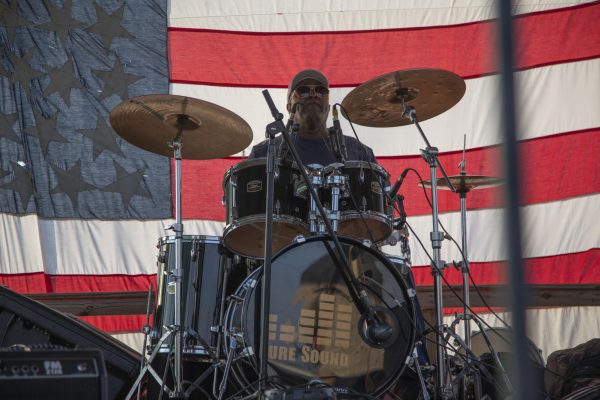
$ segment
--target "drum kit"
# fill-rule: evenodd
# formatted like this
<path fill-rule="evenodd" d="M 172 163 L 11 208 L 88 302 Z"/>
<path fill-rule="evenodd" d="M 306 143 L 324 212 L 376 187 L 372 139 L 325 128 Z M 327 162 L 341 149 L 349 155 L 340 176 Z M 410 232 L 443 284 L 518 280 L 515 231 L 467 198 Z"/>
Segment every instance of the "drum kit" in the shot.
<path fill-rule="evenodd" d="M 175 222 L 170 228 L 175 234 L 159 239 L 158 271 L 152 324 L 146 327 L 141 370 L 127 398 L 139 397 L 142 379 L 149 374 L 170 398 L 285 398 L 373 398 L 395 392 L 406 369 L 415 370 L 421 398 L 456 398 L 446 361 L 445 327 L 442 321 L 441 275 L 446 265 L 439 255 L 443 236 L 438 227 L 437 188 L 458 192 L 461 202 L 464 310 L 466 359 L 470 359 L 470 320 L 466 226 L 466 195 L 470 190 L 500 185 L 500 178 L 466 175 L 464 156 L 460 176 L 447 176 L 418 122 L 438 115 L 456 105 L 466 91 L 463 79 L 446 70 L 418 69 L 393 72 L 373 79 L 353 89 L 342 102 L 342 115 L 354 123 L 377 128 L 414 124 L 427 145 L 421 154 L 430 167 L 431 179 L 421 184 L 431 188 L 433 217 L 432 245 L 435 304 L 435 367 L 419 365 L 429 361 L 416 351 L 417 321 L 421 316 L 410 271 L 408 235 L 394 215 L 394 206 L 405 172 L 392 188 L 388 172 L 376 163 L 352 160 L 316 168 L 303 166 L 289 140 L 293 118 L 285 126 L 267 91 L 263 92 L 275 121 L 265 128 L 270 147 L 267 158 L 244 160 L 230 168 L 222 178 L 226 225 L 222 237 L 184 235 L 181 214 L 181 159 L 207 160 L 229 156 L 245 149 L 252 141 L 251 127 L 235 113 L 209 102 L 177 95 L 148 95 L 130 99 L 113 108 L 109 119 L 115 131 L 130 143 L 154 153 L 176 159 Z M 295 162 L 286 165 L 276 158 L 274 139 L 279 132 L 288 143 Z M 381 244 L 393 243 L 392 237 L 400 238 L 403 256 L 390 257 L 381 252 Z M 203 372 L 191 374 L 183 369 L 191 363 Z M 164 374 L 158 374 L 156 360 L 163 359 Z M 444 178 L 435 177 L 439 168 Z"/>

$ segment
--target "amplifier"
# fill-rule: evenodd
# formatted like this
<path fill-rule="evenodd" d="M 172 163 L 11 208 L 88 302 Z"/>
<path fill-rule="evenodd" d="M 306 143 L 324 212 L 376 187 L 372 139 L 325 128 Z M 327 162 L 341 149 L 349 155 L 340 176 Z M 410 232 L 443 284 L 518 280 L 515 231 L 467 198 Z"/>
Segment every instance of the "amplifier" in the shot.
<path fill-rule="evenodd" d="M 103 400 L 107 400 L 107 389 L 106 370 L 102 353 L 98 350 L 36 350 L 28 351 L 0 350 L 0 398 L 8 400 L 26 399 L 31 400 L 52 399 Z"/>

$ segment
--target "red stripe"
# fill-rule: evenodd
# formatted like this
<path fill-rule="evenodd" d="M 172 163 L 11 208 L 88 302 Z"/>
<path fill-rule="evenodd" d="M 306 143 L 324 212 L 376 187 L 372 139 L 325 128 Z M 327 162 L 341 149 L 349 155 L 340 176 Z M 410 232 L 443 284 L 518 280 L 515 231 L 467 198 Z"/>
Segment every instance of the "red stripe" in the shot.
<path fill-rule="evenodd" d="M 146 321 L 146 315 L 117 315 L 115 316 L 82 316 L 81 319 L 108 333 L 114 334 L 117 333 L 141 333 Z M 142 349 L 134 349 L 138 351 Z"/>
<path fill-rule="evenodd" d="M 595 284 L 600 283 L 600 269 L 596 267 L 600 262 L 600 249 L 593 249 L 585 252 L 548 257 L 536 258 L 525 260 L 525 275 L 527 282 L 534 284 Z M 110 333 L 123 332 L 140 332 L 145 322 L 145 316 L 141 315 L 126 316 L 83 317 L 83 319 L 103 330 Z M 471 263 L 471 273 L 476 284 L 494 284 L 506 282 L 506 264 L 501 262 L 492 262 L 488 263 Z M 413 272 L 417 285 L 433 285 L 430 267 L 426 267 L 413 267 Z M 462 284 L 462 277 L 460 271 L 453 269 L 446 269 L 445 274 L 446 280 L 451 284 Z M 447 313 L 453 310 L 448 308 Z"/>
<path fill-rule="evenodd" d="M 252 87 L 286 87 L 290 78 L 301 68 L 310 67 L 320 69 L 331 78 L 331 86 L 355 86 L 378 75 L 392 71 L 413 68 L 433 68 L 450 70 L 465 78 L 489 74 L 496 71 L 496 34 L 494 20 L 459 25 L 371 31 L 257 33 L 169 28 L 170 80 L 173 82 Z M 519 69 L 600 57 L 600 1 L 580 6 L 526 15 L 515 19 L 515 35 L 517 39 L 515 60 Z"/>
<path fill-rule="evenodd" d="M 523 205 L 553 201 L 600 192 L 600 177 L 597 173 L 597 156 L 600 152 L 600 128 L 535 139 L 521 142 L 520 147 L 522 161 Z M 239 162 L 239 158 L 204 161 L 192 161 L 184 160 L 182 164 L 182 213 L 184 218 L 224 221 L 225 211 L 221 203 L 223 175 L 229 167 Z M 499 160 L 501 156 L 499 146 L 467 150 L 467 170 L 469 174 L 500 176 Z M 409 173 L 400 191 L 405 197 L 405 207 L 409 215 L 423 215 L 431 212 L 418 183 L 418 177 L 413 173 Z M 415 168 L 425 180 L 430 179 L 429 167 L 418 155 L 405 157 L 383 157 L 378 160 L 395 180 L 406 167 Z M 469 209 L 500 207 L 503 194 L 501 187 L 482 190 L 475 190 L 468 194 L 467 203 Z M 439 193 L 439 212 L 457 211 L 461 208 L 457 195 L 442 189 Z M 457 166 L 462 157 L 462 152 L 441 154 L 440 159 L 449 174 L 453 175 L 459 173 Z M 592 164 L 584 166 L 576 160 L 586 160 Z"/>
<path fill-rule="evenodd" d="M 525 281 L 532 284 L 593 284 L 600 283 L 600 249 L 595 248 L 584 252 L 544 257 L 525 259 L 524 263 Z M 476 284 L 501 284 L 507 282 L 508 271 L 506 262 L 479 262 L 470 264 L 471 274 Z M 430 266 L 413 266 L 412 270 L 417 285 L 433 285 L 433 280 Z M 462 272 L 453 268 L 449 268 L 443 273 L 449 284 L 462 284 Z"/>
<path fill-rule="evenodd" d="M 58 293 L 81 292 L 104 292 L 127 291 L 146 291 L 151 283 L 156 288 L 156 275 L 52 275 L 41 272 L 36 273 L 12 274 L 0 274 L 0 285 L 4 285 L 17 292 L 22 293 Z"/>

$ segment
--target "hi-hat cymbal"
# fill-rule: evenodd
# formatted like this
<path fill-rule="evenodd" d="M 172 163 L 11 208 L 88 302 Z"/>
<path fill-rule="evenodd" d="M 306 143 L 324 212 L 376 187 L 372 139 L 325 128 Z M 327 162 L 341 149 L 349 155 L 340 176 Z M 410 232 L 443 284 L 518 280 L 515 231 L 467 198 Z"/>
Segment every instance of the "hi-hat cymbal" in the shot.
<path fill-rule="evenodd" d="M 453 107 L 463 97 L 466 87 L 463 79 L 450 71 L 433 69 L 412 69 L 392 72 L 372 79 L 353 89 L 343 100 L 342 104 L 348 115 L 342 114 L 353 122 L 363 126 L 380 127 L 391 127 L 411 124 L 411 120 L 403 115 L 403 106 L 402 102 L 404 98 L 404 104 L 415 108 L 418 121 L 423 121 L 436 116 Z"/>
<path fill-rule="evenodd" d="M 497 177 L 476 175 L 464 175 L 460 175 L 450 176 L 448 177 L 455 189 L 457 193 L 467 192 L 474 189 L 481 189 L 495 187 L 503 184 L 503 179 Z M 447 190 L 451 190 L 444 177 L 437 179 L 437 184 L 439 189 Z M 423 182 L 423 184 L 419 183 L 419 186 L 431 187 L 431 179 Z"/>
<path fill-rule="evenodd" d="M 145 95 L 126 100 L 115 107 L 110 114 L 110 122 L 115 131 L 128 142 L 151 152 L 171 157 L 174 155 L 171 143 L 176 137 L 179 130 L 179 126 L 183 126 L 181 138 L 182 159 L 211 159 L 225 157 L 240 152 L 252 142 L 252 131 L 247 122 L 234 113 L 218 105 L 198 99 L 174 95 Z"/>

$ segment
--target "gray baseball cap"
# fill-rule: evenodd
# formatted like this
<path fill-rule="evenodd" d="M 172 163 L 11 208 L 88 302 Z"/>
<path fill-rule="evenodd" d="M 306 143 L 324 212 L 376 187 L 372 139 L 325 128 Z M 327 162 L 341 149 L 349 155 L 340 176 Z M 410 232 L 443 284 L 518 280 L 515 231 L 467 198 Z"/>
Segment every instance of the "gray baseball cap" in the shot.
<path fill-rule="evenodd" d="M 295 88 L 299 86 L 301 82 L 308 79 L 312 79 L 317 81 L 329 89 L 329 84 L 327 79 L 320 71 L 313 69 L 304 69 L 297 73 L 291 81 L 288 87 L 288 91 L 287 95 L 288 103 L 292 93 Z"/>

